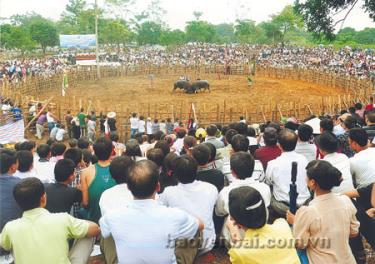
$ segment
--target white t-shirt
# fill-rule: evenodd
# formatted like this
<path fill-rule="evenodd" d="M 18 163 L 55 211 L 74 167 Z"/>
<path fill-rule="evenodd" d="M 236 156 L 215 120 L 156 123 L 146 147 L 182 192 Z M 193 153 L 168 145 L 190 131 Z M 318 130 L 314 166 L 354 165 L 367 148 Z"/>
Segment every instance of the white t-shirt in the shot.
<path fill-rule="evenodd" d="M 87 124 L 87 128 L 88 132 L 93 133 L 95 133 L 96 122 L 92 120 L 88 120 Z"/>
<path fill-rule="evenodd" d="M 336 167 L 342 174 L 342 179 L 343 179 L 340 185 L 341 186 L 335 187 L 331 190 L 336 193 L 342 194 L 346 192 L 354 189 L 353 181 L 352 176 L 350 169 L 350 161 L 348 157 L 344 154 L 340 153 L 330 153 L 332 154 L 328 154 L 322 159 L 332 164 L 332 166 Z"/>
<path fill-rule="evenodd" d="M 113 187 L 103 192 L 100 199 L 99 204 L 102 216 L 103 215 L 104 215 L 108 212 L 119 209 L 122 209 L 126 207 L 130 201 L 134 200 L 133 196 L 129 189 L 128 188 L 126 183 L 122 184 L 120 184 Z"/>
<path fill-rule="evenodd" d="M 63 141 L 64 133 L 65 135 L 66 131 L 64 129 L 60 128 L 59 127 L 56 133 L 56 140 L 59 141 Z"/>
<path fill-rule="evenodd" d="M 47 112 L 46 116 L 47 120 L 48 123 L 53 122 L 55 122 L 55 120 L 50 114 L 50 112 Z"/>
<path fill-rule="evenodd" d="M 56 139 L 57 131 L 58 133 L 59 128 L 55 126 L 55 128 L 54 126 L 50 133 L 50 138 L 52 139 Z"/>
<path fill-rule="evenodd" d="M 138 132 L 140 133 L 144 133 L 145 131 L 145 121 L 143 120 L 139 120 L 138 125 Z"/>
<path fill-rule="evenodd" d="M 55 182 L 54 172 L 55 164 L 56 163 L 48 161 L 42 162 L 38 161 L 34 161 L 34 168 L 37 176 L 36 177 L 44 183 L 51 183 Z"/>
<path fill-rule="evenodd" d="M 143 200 L 131 200 L 125 210 L 110 211 L 101 218 L 99 222 L 101 229 L 102 236 L 107 239 L 111 234 L 114 239 L 119 263 L 156 263 L 173 264 L 177 263 L 174 250 L 176 239 L 180 239 L 185 238 L 190 239 L 194 237 L 198 230 L 198 219 L 177 208 L 168 208 L 159 204 L 154 200 L 148 199 Z"/>
<path fill-rule="evenodd" d="M 139 119 L 136 117 L 131 117 L 130 120 L 131 129 L 138 129 L 139 127 Z"/>
<path fill-rule="evenodd" d="M 193 183 L 187 184 L 182 184 L 180 183 L 176 186 L 170 186 L 165 188 L 164 192 L 160 194 L 158 200 L 160 203 L 169 207 L 173 207 L 181 209 L 190 214 L 200 218 L 204 223 L 204 227 L 202 241 L 202 245 L 200 249 L 200 253 L 204 253 L 209 251 L 213 248 L 216 237 L 213 219 L 213 211 L 218 196 L 218 192 L 215 186 L 209 183 L 200 181 L 194 181 Z"/>
<path fill-rule="evenodd" d="M 350 169 L 356 184 L 356 188 L 360 188 L 365 187 L 371 183 L 375 182 L 375 148 L 369 148 L 355 154 L 354 157 L 350 158 Z"/>
<path fill-rule="evenodd" d="M 152 122 L 151 121 L 147 121 L 146 123 L 146 127 L 147 131 L 146 133 L 149 135 L 153 134 L 152 133 Z"/>

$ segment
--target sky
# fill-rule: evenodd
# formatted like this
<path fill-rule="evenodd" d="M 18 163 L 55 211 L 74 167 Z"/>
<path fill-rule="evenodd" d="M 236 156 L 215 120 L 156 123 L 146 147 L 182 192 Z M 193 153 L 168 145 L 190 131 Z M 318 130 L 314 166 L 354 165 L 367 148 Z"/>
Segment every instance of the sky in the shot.
<path fill-rule="evenodd" d="M 270 15 L 280 12 L 286 4 L 292 4 L 294 0 L 197 0 L 160 0 L 162 7 L 167 11 L 163 19 L 170 28 L 175 29 L 175 28 L 184 29 L 186 21 L 193 20 L 193 11 L 200 11 L 204 13 L 201 19 L 216 24 L 226 22 L 226 23 L 233 22 L 238 18 L 243 19 L 250 19 L 254 20 L 258 23 L 269 19 Z M 68 1 L 69 0 L 0 0 L 0 17 L 7 18 L 15 14 L 22 14 L 33 11 L 42 15 L 42 16 L 58 20 Z M 360 5 L 353 10 L 344 26 L 349 26 L 354 28 L 360 30 L 366 27 L 375 27 L 375 23 L 361 10 Z M 151 0 L 136 0 L 139 8 L 145 8 Z M 104 0 L 98 0 L 99 6 L 104 6 Z M 87 3 L 94 3 L 94 0 L 86 0 Z"/>

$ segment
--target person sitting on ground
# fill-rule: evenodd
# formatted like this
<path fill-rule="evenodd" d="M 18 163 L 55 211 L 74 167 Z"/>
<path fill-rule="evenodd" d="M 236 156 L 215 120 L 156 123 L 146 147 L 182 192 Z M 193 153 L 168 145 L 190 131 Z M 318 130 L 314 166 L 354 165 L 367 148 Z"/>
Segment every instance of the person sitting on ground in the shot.
<path fill-rule="evenodd" d="M 232 239 L 234 243 L 233 247 L 228 252 L 231 263 L 236 264 L 259 263 L 276 264 L 281 263 L 296 264 L 300 263 L 297 253 L 294 247 L 270 247 L 269 241 L 282 241 L 286 243 L 293 240 L 292 233 L 288 224 L 285 219 L 279 218 L 272 224 L 267 224 L 268 218 L 268 209 L 263 197 L 259 191 L 251 186 L 241 186 L 230 191 L 228 201 L 231 221 L 228 221 L 228 226 L 231 231 Z M 236 236 L 238 228 L 245 235 L 240 238 Z M 258 246 L 246 246 L 256 240 Z M 234 226 L 237 229 L 233 230 Z"/>
<path fill-rule="evenodd" d="M 366 126 L 363 127 L 364 131 L 365 129 L 367 133 L 370 141 L 374 140 L 375 136 L 375 111 L 372 111 L 366 114 Z"/>
<path fill-rule="evenodd" d="M 172 167 L 173 169 L 173 163 L 176 159 L 178 156 L 175 152 L 171 152 L 165 156 L 162 167 L 162 171 L 161 171 L 159 180 L 160 184 L 160 189 L 158 193 L 162 193 L 166 187 L 171 186 L 175 186 L 178 184 L 178 180 L 173 173 Z"/>
<path fill-rule="evenodd" d="M 2 230 L 6 223 L 22 216 L 22 212 L 15 200 L 12 193 L 14 186 L 19 183 L 21 179 L 17 177 L 13 177 L 18 168 L 19 163 L 18 162 L 16 152 L 6 149 L 1 149 L 0 152 L 0 197 L 1 195 L 0 204 L 0 233 Z M 0 254 L 3 253 L 0 247 Z"/>
<path fill-rule="evenodd" d="M 192 150 L 196 145 L 197 147 L 197 139 L 195 137 L 191 136 L 186 136 L 183 141 L 183 148 L 181 152 L 180 153 L 181 155 L 186 154 L 191 156 L 192 154 Z"/>
<path fill-rule="evenodd" d="M 165 156 L 163 151 L 161 150 L 163 149 L 153 148 L 155 149 L 149 149 L 146 155 L 147 159 L 153 161 L 158 167 L 160 172 L 162 171 L 162 167 Z"/>
<path fill-rule="evenodd" d="M 129 157 L 135 161 L 138 161 L 146 159 L 146 158 L 142 156 L 141 150 L 137 140 L 133 139 L 131 139 L 127 141 L 125 147 L 126 151 L 125 151 L 124 155 Z"/>
<path fill-rule="evenodd" d="M 223 169 L 223 162 L 221 157 L 220 154 L 217 153 L 217 150 L 215 146 L 208 142 L 206 142 L 202 144 L 208 146 L 210 150 L 210 154 L 209 163 L 207 166 L 208 168 L 212 168 L 220 170 L 222 173 Z"/>
<path fill-rule="evenodd" d="M 308 258 L 310 263 L 356 263 L 349 244 L 349 238 L 358 236 L 359 223 L 356 218 L 356 209 L 348 197 L 341 195 L 337 195 L 331 192 L 332 188 L 340 185 L 341 179 L 341 172 L 326 161 L 318 160 L 309 163 L 306 168 L 307 180 L 308 187 L 314 192 L 314 199 L 310 202 L 309 206 L 303 206 L 298 209 L 295 216 L 288 211 L 287 218 L 288 222 L 293 225 L 293 233 L 296 240 L 296 247 L 300 249 L 306 249 Z M 323 237 L 327 242 L 314 244 L 309 241 L 317 241 Z M 333 228 L 332 223 L 336 223 Z M 329 248 L 325 243 L 329 243 Z"/>
<path fill-rule="evenodd" d="M 295 152 L 300 154 L 306 157 L 307 161 L 309 162 L 316 159 L 317 152 L 317 148 L 315 144 L 310 143 L 311 138 L 312 140 L 313 134 L 313 128 L 310 126 L 305 124 L 301 124 L 298 129 L 298 141 L 295 150 Z"/>
<path fill-rule="evenodd" d="M 215 211 L 216 215 L 226 217 L 229 213 L 229 208 L 228 204 L 229 198 L 229 194 L 231 190 L 242 186 L 250 186 L 254 188 L 260 192 L 267 208 L 270 204 L 271 198 L 271 194 L 269 186 L 267 184 L 260 182 L 252 177 L 255 162 L 253 157 L 249 153 L 245 152 L 236 152 L 231 156 L 230 163 L 232 174 L 235 178 L 235 179 L 230 185 L 225 187 L 220 191 L 219 196 L 216 202 Z M 230 242 L 229 230 L 225 227 L 222 233 L 226 241 Z"/>
<path fill-rule="evenodd" d="M 334 126 L 333 122 L 331 118 L 323 118 L 320 122 L 320 134 L 323 134 L 325 132 L 329 132 L 333 133 Z"/>
<path fill-rule="evenodd" d="M 77 145 L 77 147 L 81 149 L 81 150 L 85 149 L 89 149 L 90 147 L 90 143 L 86 138 L 82 137 L 81 136 L 78 140 Z"/>
<path fill-rule="evenodd" d="M 349 158 L 345 155 L 337 152 L 339 144 L 337 137 L 333 134 L 329 132 L 325 132 L 317 137 L 316 142 L 320 150 L 324 157 L 323 160 L 327 161 L 341 172 L 342 176 L 342 180 L 340 186 L 332 188 L 332 192 L 336 193 L 341 194 L 350 190 L 354 188 L 352 176 L 350 169 L 350 162 Z"/>
<path fill-rule="evenodd" d="M 187 259 L 187 263 L 192 263 L 196 255 L 196 250 L 194 251 L 189 248 L 183 248 L 179 253 L 174 251 L 176 240 L 181 239 L 191 239 L 195 237 L 198 231 L 203 229 L 204 225 L 202 221 L 177 208 L 168 208 L 159 204 L 155 200 L 155 196 L 159 189 L 159 172 L 157 167 L 152 161 L 144 160 L 137 163 L 130 169 L 127 180 L 127 186 L 133 195 L 135 200 L 129 202 L 128 207 L 124 210 L 106 213 L 100 220 L 101 231 L 104 238 L 109 238 L 111 235 L 114 239 L 119 263 L 138 263 L 142 262 L 149 263 L 176 263 L 176 258 L 180 261 Z M 158 228 L 155 228 L 155 223 L 158 223 Z"/>
<path fill-rule="evenodd" d="M 368 147 L 368 136 L 365 130 L 361 128 L 354 128 L 349 131 L 349 144 L 352 150 L 356 153 L 350 160 L 350 169 L 353 177 L 355 188 L 362 188 L 374 182 L 375 182 L 375 148 Z"/>
<path fill-rule="evenodd" d="M 109 169 L 110 165 L 110 159 L 112 151 L 112 143 L 109 139 L 101 137 L 94 144 L 93 148 L 96 155 L 98 159 L 98 163 L 92 165 L 82 172 L 81 176 L 82 194 L 83 196 L 82 205 L 87 208 L 87 219 L 88 219 L 97 223 L 100 219 L 101 215 L 99 204 L 100 197 L 104 191 L 112 187 L 116 184 L 112 177 Z"/>
<path fill-rule="evenodd" d="M 56 136 L 59 129 L 61 125 L 58 123 L 56 123 L 50 132 L 50 136 L 49 138 L 53 140 L 56 140 Z"/>
<path fill-rule="evenodd" d="M 55 162 L 50 162 L 51 154 L 51 149 L 49 145 L 47 144 L 40 144 L 37 149 L 37 153 L 39 157 L 39 160 L 35 161 L 34 162 L 34 166 L 37 177 L 39 179 L 44 183 L 48 183 L 53 182 L 55 181 L 54 176 L 54 172 Z"/>
<path fill-rule="evenodd" d="M 19 206 L 24 212 L 21 218 L 10 222 L 6 224 L 0 236 L 0 246 L 6 250 L 12 251 L 13 256 L 16 263 L 87 263 L 89 257 L 92 251 L 93 243 L 92 238 L 96 236 L 100 233 L 100 229 L 98 225 L 94 223 L 74 218 L 68 214 L 64 213 L 54 214 L 49 212 L 44 208 L 47 202 L 47 196 L 42 182 L 36 178 L 26 178 L 17 184 L 13 190 L 13 195 Z M 68 239 L 76 239 L 70 251 L 69 246 Z"/>
<path fill-rule="evenodd" d="M 302 205 L 311 197 L 305 179 L 306 173 L 307 159 L 302 155 L 295 152 L 295 148 L 297 143 L 298 137 L 295 132 L 288 129 L 284 129 L 280 133 L 278 140 L 278 144 L 282 151 L 282 154 L 277 158 L 269 162 L 266 171 L 266 183 L 273 187 L 272 189 L 273 195 L 271 201 L 270 209 L 272 209 L 272 216 L 277 217 L 285 217 L 287 211 L 289 207 L 289 193 L 291 180 L 292 162 L 297 162 L 297 177 L 296 182 L 298 195 L 297 202 L 298 207 Z"/>
<path fill-rule="evenodd" d="M 159 195 L 159 202 L 169 207 L 175 207 L 183 210 L 202 219 L 204 223 L 204 227 L 202 239 L 202 244 L 200 245 L 199 252 L 201 254 L 208 252 L 213 248 L 216 237 L 213 219 L 213 212 L 216 201 L 217 200 L 218 192 L 214 185 L 209 183 L 196 180 L 198 165 L 196 161 L 190 156 L 186 155 L 182 155 L 173 162 L 173 173 L 177 178 L 180 183 L 176 186 L 170 186 L 165 188 L 164 192 Z"/>
<path fill-rule="evenodd" d="M 33 164 L 34 158 L 32 152 L 27 150 L 19 150 L 21 151 L 17 151 L 18 169 L 14 175 L 16 177 L 22 179 L 30 177 L 36 177 L 36 173 L 34 169 Z"/>
<path fill-rule="evenodd" d="M 375 182 L 365 187 L 351 190 L 344 194 L 355 200 L 352 200 L 357 210 L 356 216 L 360 223 L 360 227 L 359 230 L 361 234 L 366 238 L 367 242 L 371 245 L 372 249 L 375 249 Z"/>
<path fill-rule="evenodd" d="M 265 145 L 265 146 L 260 148 L 255 151 L 255 159 L 260 160 L 262 164 L 265 171 L 267 170 L 268 162 L 275 159 L 281 155 L 281 151 L 279 147 L 277 145 L 277 137 L 278 133 L 276 129 L 271 127 L 266 127 L 264 131 L 263 137 Z"/>
<path fill-rule="evenodd" d="M 50 161 L 55 163 L 60 160 L 63 159 L 63 156 L 66 149 L 66 147 L 64 143 L 53 143 L 51 147 L 51 156 Z"/>
<path fill-rule="evenodd" d="M 345 131 L 345 133 L 341 135 L 338 136 L 339 141 L 340 145 L 340 148 L 343 154 L 344 154 L 349 158 L 353 157 L 355 153 L 354 150 L 351 149 L 349 143 L 349 130 L 356 127 L 356 121 L 353 117 L 348 114 L 346 114 L 339 119 L 343 120 L 343 123 L 341 124 Z"/>
<path fill-rule="evenodd" d="M 164 140 L 160 140 L 157 142 L 156 143 L 154 147 L 156 149 L 161 149 L 165 157 L 167 155 L 172 151 L 170 151 L 170 147 L 168 143 L 166 143 L 168 142 Z"/>
<path fill-rule="evenodd" d="M 221 141 L 217 139 L 216 135 L 218 130 L 216 125 L 212 124 L 206 128 L 207 135 L 205 141 L 210 143 L 214 145 L 216 148 L 217 149 L 224 148 L 224 143 Z"/>
<path fill-rule="evenodd" d="M 79 185 L 78 188 L 73 188 L 69 185 L 74 181 L 75 175 L 75 164 L 72 160 L 68 159 L 62 159 L 57 162 L 54 170 L 56 183 L 45 184 L 45 191 L 48 197 L 48 199 L 45 207 L 49 212 L 54 213 L 70 213 L 74 203 L 81 203 L 82 199 L 82 193 Z"/>
<path fill-rule="evenodd" d="M 211 184 L 215 186 L 219 193 L 224 186 L 224 175 L 221 171 L 210 166 L 210 156 L 212 155 L 209 147 L 205 144 L 200 144 L 202 145 L 195 146 L 192 150 L 192 157 L 197 161 L 198 165 L 198 169 L 196 178 L 197 180 L 206 182 Z"/>

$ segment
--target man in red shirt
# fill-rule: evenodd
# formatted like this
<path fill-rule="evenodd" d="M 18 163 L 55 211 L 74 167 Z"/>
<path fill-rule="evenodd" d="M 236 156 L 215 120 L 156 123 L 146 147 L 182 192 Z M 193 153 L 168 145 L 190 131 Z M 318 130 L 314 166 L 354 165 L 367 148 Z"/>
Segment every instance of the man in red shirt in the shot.
<path fill-rule="evenodd" d="M 370 98 L 370 102 L 367 106 L 366 104 L 365 110 L 366 112 L 373 111 L 374 109 L 374 100 L 372 96 Z"/>
<path fill-rule="evenodd" d="M 278 134 L 276 129 L 272 127 L 267 127 L 264 132 L 263 138 L 266 146 L 260 148 L 255 151 L 255 159 L 259 160 L 261 161 L 265 171 L 266 171 L 267 166 L 268 162 L 275 159 L 279 156 L 281 155 L 281 151 L 279 147 L 277 146 L 277 142 Z"/>

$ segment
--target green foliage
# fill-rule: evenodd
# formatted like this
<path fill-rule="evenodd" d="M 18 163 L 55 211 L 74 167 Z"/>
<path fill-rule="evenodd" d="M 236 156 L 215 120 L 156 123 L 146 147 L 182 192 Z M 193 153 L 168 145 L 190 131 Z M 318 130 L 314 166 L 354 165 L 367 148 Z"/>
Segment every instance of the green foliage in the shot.
<path fill-rule="evenodd" d="M 238 42 L 243 43 L 256 43 L 257 35 L 259 34 L 260 30 L 257 26 L 256 27 L 255 21 L 249 20 L 237 20 L 237 22 L 234 28 L 235 28 L 235 35 Z"/>
<path fill-rule="evenodd" d="M 137 34 L 137 43 L 140 45 L 151 44 L 151 45 L 160 43 L 162 32 L 162 27 L 161 25 L 151 21 L 147 21 L 143 23 L 142 23 L 138 29 Z"/>
<path fill-rule="evenodd" d="M 233 43 L 236 41 L 236 37 L 234 33 L 234 26 L 233 24 L 221 23 L 223 24 L 214 25 L 215 33 L 216 31 L 215 38 L 215 42 L 220 44 L 229 43 Z"/>
<path fill-rule="evenodd" d="M 160 42 L 161 45 L 169 46 L 174 45 L 178 45 L 182 44 L 186 42 L 186 36 L 185 32 L 182 31 L 177 29 L 177 30 L 170 31 L 172 30 L 164 30 L 161 35 Z"/>
<path fill-rule="evenodd" d="M 213 42 L 216 36 L 216 34 L 215 27 L 211 24 L 205 21 L 189 21 L 191 22 L 187 22 L 187 25 L 185 29 L 186 33 L 187 40 L 191 42 L 204 42 L 208 43 Z"/>
<path fill-rule="evenodd" d="M 57 30 L 54 24 L 50 21 L 46 19 L 42 18 L 33 22 L 29 25 L 31 38 L 38 43 L 42 48 L 44 54 L 47 46 L 53 47 L 52 46 L 58 45 L 58 37 Z"/>
<path fill-rule="evenodd" d="M 36 45 L 35 41 L 32 40 L 29 30 L 23 26 L 13 26 L 9 25 L 5 27 L 6 33 L 4 37 L 3 36 L 3 41 L 2 43 L 6 48 L 11 49 L 18 49 L 22 51 L 23 52 L 28 50 L 32 50 Z"/>
<path fill-rule="evenodd" d="M 131 37 L 132 37 L 132 33 L 125 23 L 121 22 L 123 21 L 115 20 L 111 19 L 111 20 L 103 20 L 99 28 L 99 34 L 100 38 L 99 39 L 100 43 L 115 44 L 115 45 L 124 44 L 130 41 Z"/>

